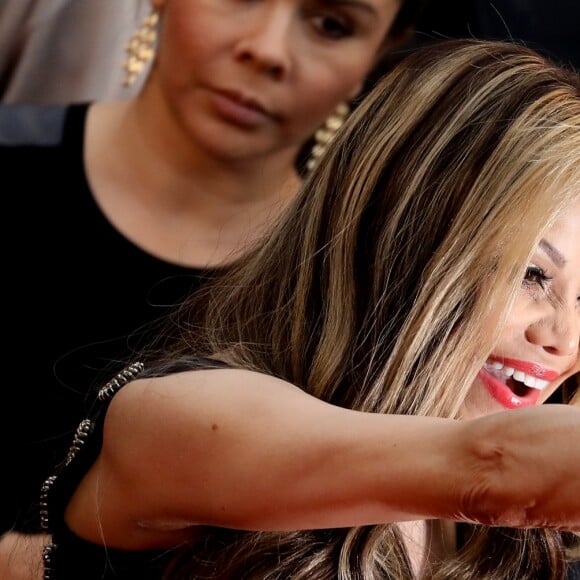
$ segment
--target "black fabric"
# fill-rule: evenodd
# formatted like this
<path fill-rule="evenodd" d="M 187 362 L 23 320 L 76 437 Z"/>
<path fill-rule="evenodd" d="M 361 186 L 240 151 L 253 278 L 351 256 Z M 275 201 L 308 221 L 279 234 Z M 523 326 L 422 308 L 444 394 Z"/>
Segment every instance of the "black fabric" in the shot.
<path fill-rule="evenodd" d="M 4 486 L 0 509 L 0 532 L 7 529 L 34 530 L 38 528 L 37 499 L 41 484 L 66 449 L 72 432 L 85 413 L 88 389 L 120 369 L 132 358 L 131 350 L 145 340 L 137 331 L 141 326 L 162 316 L 168 307 L 196 288 L 209 272 L 193 270 L 161 261 L 136 247 L 111 226 L 95 202 L 86 179 L 83 161 L 84 128 L 88 104 L 78 104 L 67 108 L 0 106 L 0 144 L 1 192 L 4 221 L 4 307 L 3 334 L 5 349 L 2 401 L 4 434 L 2 438 L 2 475 Z"/>
<path fill-rule="evenodd" d="M 48 487 L 43 508 L 47 517 L 46 524 L 52 538 L 49 555 L 45 562 L 45 573 L 48 580 L 130 580 L 159 580 L 173 554 L 171 549 L 132 551 L 113 549 L 91 543 L 74 534 L 64 522 L 64 512 L 72 494 L 98 455 L 102 444 L 104 418 L 109 405 L 115 394 L 127 384 L 139 376 L 142 372 L 136 365 L 127 367 L 103 387 L 106 392 L 108 385 L 114 385 L 109 397 L 99 397 L 96 390 L 91 397 L 93 403 L 82 424 L 88 423 L 81 431 L 85 434 L 79 436 L 77 431 L 69 443 L 74 441 L 74 445 L 69 445 L 70 459 L 60 463 L 51 475 L 52 480 Z M 193 359 L 177 364 L 166 372 L 179 372 L 187 370 L 218 368 L 229 368 L 224 362 L 207 359 Z M 144 373 L 150 376 L 155 373 Z"/>
<path fill-rule="evenodd" d="M 567 580 L 580 580 L 580 560 L 575 560 L 577 561 L 572 562 L 569 567 L 567 572 L 566 579 Z"/>

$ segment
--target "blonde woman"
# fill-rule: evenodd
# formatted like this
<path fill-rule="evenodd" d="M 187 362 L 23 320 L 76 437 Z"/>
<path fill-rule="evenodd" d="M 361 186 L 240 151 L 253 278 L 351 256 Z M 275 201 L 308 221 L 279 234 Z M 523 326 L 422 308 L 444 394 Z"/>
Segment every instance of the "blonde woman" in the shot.
<path fill-rule="evenodd" d="M 299 579 L 317 580 L 436 579 L 552 580 L 565 578 L 574 531 L 580 531 L 580 411 L 570 405 L 540 405 L 578 373 L 580 328 L 580 99 L 578 75 L 555 67 L 527 48 L 496 42 L 454 41 L 414 53 L 382 80 L 345 126 L 270 238 L 179 310 L 164 336 L 165 348 L 132 365 L 100 391 L 92 416 L 80 426 L 67 460 L 42 490 L 42 517 L 50 537 L 44 552 L 46 578 Z"/>

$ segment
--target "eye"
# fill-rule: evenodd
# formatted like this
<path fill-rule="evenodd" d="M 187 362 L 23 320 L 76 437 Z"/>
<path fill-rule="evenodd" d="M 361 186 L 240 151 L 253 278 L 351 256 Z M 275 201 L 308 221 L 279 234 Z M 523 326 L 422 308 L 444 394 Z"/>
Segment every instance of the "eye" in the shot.
<path fill-rule="evenodd" d="M 319 15 L 312 18 L 312 21 L 318 33 L 327 38 L 334 39 L 340 39 L 351 36 L 353 33 L 353 27 L 347 19 L 334 15 L 327 14 L 325 15 Z"/>
<path fill-rule="evenodd" d="M 536 265 L 530 265 L 526 270 L 524 277 L 523 284 L 529 287 L 537 286 L 542 289 L 546 288 L 547 284 L 551 279 L 542 268 Z"/>

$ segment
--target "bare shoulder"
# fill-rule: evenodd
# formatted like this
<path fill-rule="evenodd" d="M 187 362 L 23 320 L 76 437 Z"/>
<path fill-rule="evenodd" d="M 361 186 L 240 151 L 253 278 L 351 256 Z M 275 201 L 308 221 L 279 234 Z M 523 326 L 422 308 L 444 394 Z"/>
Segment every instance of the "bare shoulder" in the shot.
<path fill-rule="evenodd" d="M 247 414 L 268 413 L 282 405 L 288 409 L 294 406 L 301 408 L 331 408 L 331 406 L 309 395 L 291 383 L 269 375 L 253 371 L 238 369 L 204 369 L 178 373 L 156 378 L 144 378 L 133 381 L 116 394 L 107 413 L 106 430 L 112 429 L 152 432 L 152 427 L 157 424 L 167 433 L 178 433 L 180 421 L 190 429 L 196 424 L 206 425 L 208 421 L 229 420 Z M 167 429 L 166 420 L 169 416 L 174 429 Z"/>
<path fill-rule="evenodd" d="M 156 400 L 163 399 L 170 401 L 177 397 L 187 397 L 191 399 L 220 397 L 227 393 L 234 395 L 238 393 L 246 396 L 282 393 L 307 396 L 301 389 L 289 382 L 264 373 L 242 369 L 221 368 L 217 369 L 206 369 L 186 371 L 153 378 L 149 377 L 135 380 L 123 388 L 115 397 L 116 401 L 130 401 L 152 399 Z"/>

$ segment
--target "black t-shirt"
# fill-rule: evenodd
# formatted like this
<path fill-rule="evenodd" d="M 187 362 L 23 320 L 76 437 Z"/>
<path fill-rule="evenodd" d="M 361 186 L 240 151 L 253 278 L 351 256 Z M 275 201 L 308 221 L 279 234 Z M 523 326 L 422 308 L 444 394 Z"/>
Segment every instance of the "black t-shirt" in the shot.
<path fill-rule="evenodd" d="M 5 347 L 2 398 L 5 435 L 2 439 L 2 477 L 5 487 L 1 497 L 0 532 L 12 527 L 18 518 L 17 529 L 35 529 L 37 520 L 27 523 L 27 507 L 31 501 L 36 502 L 41 484 L 68 446 L 71 433 L 86 412 L 86 392 L 123 366 L 131 356 L 131 348 L 142 343 L 134 331 L 167 313 L 167 308 L 195 289 L 207 272 L 189 269 L 162 261 L 144 252 L 120 234 L 103 215 L 93 197 L 84 171 L 83 148 L 87 103 L 68 106 L 0 106 L 0 159 L 5 239 L 3 284 L 5 312 L 3 334 Z"/>

